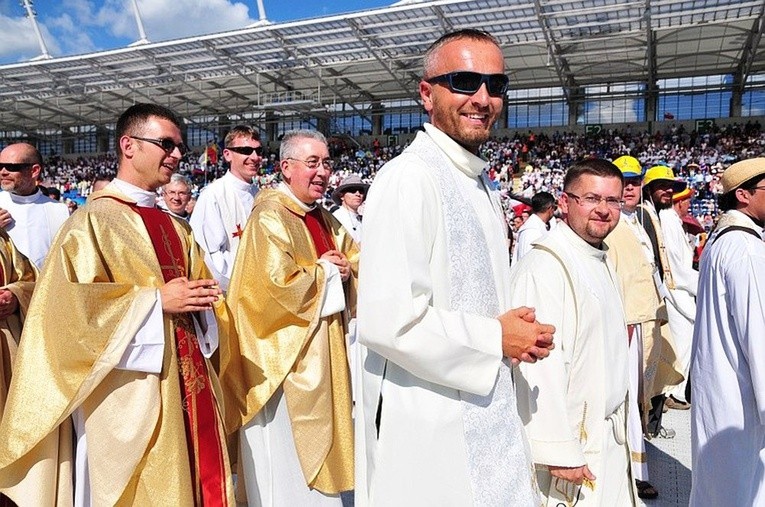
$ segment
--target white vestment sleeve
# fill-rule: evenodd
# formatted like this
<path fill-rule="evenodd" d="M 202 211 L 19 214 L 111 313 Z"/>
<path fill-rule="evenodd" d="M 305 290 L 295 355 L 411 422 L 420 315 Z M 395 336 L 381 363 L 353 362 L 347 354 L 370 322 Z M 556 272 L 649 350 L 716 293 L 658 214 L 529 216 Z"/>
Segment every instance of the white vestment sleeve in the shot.
<path fill-rule="evenodd" d="M 502 357 L 500 322 L 495 319 L 448 309 L 449 301 L 434 301 L 434 284 L 440 284 L 438 294 L 449 294 L 447 275 L 449 269 L 440 199 L 434 184 L 424 169 L 406 167 L 407 163 L 421 164 L 419 159 L 403 155 L 377 177 L 366 204 L 362 242 L 359 283 L 358 324 L 359 342 L 413 374 L 429 382 L 484 396 L 494 387 Z M 396 170 L 405 170 L 406 176 L 395 174 Z"/>
<path fill-rule="evenodd" d="M 212 195 L 206 197 L 202 192 L 189 222 L 192 228 L 195 240 L 205 252 L 205 261 L 213 276 L 219 283 L 222 290 L 227 291 L 229 283 L 229 275 L 233 260 L 227 248 L 228 241 L 226 228 L 219 208 Z"/>
<path fill-rule="evenodd" d="M 320 317 L 323 318 L 345 310 L 345 297 L 342 279 L 338 267 L 325 259 L 319 259 L 318 262 L 324 270 L 326 279 L 320 313 Z"/>
<path fill-rule="evenodd" d="M 125 370 L 138 371 L 157 374 L 161 372 L 163 360 L 165 341 L 165 333 L 161 298 L 159 290 L 157 290 L 155 303 L 139 329 L 127 347 L 122 357 L 115 368 Z"/>
<path fill-rule="evenodd" d="M 536 228 L 532 228 L 530 227 L 519 231 L 513 259 L 515 263 L 532 249 L 532 242 L 540 238 L 544 235 L 543 231 Z"/>
<path fill-rule="evenodd" d="M 555 326 L 555 347 L 545 359 L 536 363 L 521 365 L 522 378 L 517 379 L 517 391 L 519 410 L 531 445 L 532 459 L 535 463 L 568 467 L 578 467 L 586 463 L 579 437 L 572 429 L 578 425 L 570 420 L 567 404 L 567 392 L 573 360 L 575 337 L 576 310 L 570 287 L 563 281 L 568 278 L 559 263 L 550 259 L 550 255 L 539 251 L 532 251 L 511 270 L 511 307 L 526 306 L 535 308 L 537 320 Z M 529 271 L 527 267 L 544 261 L 546 269 Z M 591 337 L 596 340 L 601 337 Z"/>
<path fill-rule="evenodd" d="M 217 322 L 213 310 L 209 309 L 204 311 L 193 314 L 193 320 L 196 334 L 201 351 L 204 356 L 209 359 L 218 347 L 219 343 Z"/>
<path fill-rule="evenodd" d="M 725 274 L 726 297 L 731 314 L 734 336 L 738 338 L 740 348 L 745 356 L 752 385 L 760 424 L 765 426 L 765 363 L 763 359 L 765 355 L 765 313 L 765 257 L 753 254 L 727 266 Z"/>

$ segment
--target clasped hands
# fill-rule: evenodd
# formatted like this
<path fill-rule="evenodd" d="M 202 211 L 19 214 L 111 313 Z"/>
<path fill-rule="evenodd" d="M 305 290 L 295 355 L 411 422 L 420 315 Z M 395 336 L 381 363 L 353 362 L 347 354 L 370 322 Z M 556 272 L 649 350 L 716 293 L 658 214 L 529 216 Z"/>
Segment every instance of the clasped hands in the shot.
<path fill-rule="evenodd" d="M 189 280 L 185 277 L 179 277 L 168 282 L 159 289 L 163 312 L 171 314 L 202 311 L 212 308 L 212 304 L 217 301 L 222 293 L 217 281 L 212 279 L 194 280 Z"/>
<path fill-rule="evenodd" d="M 337 267 L 340 273 L 343 283 L 349 279 L 351 272 L 351 265 L 344 254 L 342 252 L 335 250 L 329 250 L 323 254 L 320 258 L 328 261 Z"/>
<path fill-rule="evenodd" d="M 512 309 L 498 317 L 502 328 L 502 348 L 504 356 L 510 358 L 514 365 L 524 362 L 533 363 L 548 356 L 550 352 L 554 347 L 553 340 L 554 326 L 539 323 L 536 319 L 534 308 L 521 307 Z"/>

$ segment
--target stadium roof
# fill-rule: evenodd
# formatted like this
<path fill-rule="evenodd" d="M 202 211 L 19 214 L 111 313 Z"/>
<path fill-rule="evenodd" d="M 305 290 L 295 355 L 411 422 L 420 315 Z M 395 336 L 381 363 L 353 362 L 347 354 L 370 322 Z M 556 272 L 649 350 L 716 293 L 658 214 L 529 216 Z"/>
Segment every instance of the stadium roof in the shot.
<path fill-rule="evenodd" d="M 321 113 L 342 102 L 360 110 L 377 101 L 416 98 L 421 55 L 431 42 L 448 30 L 469 27 L 485 29 L 498 37 L 502 44 L 512 88 L 562 87 L 567 90 L 582 85 L 627 82 L 653 82 L 657 79 L 704 75 L 733 74 L 739 87 L 750 74 L 765 70 L 765 56 L 760 50 L 765 2 L 733 0 L 444 0 L 423 2 L 409 1 L 385 8 L 286 23 L 266 24 L 229 32 L 149 44 L 96 53 L 0 66 L 0 130 L 40 131 L 82 125 L 110 125 L 125 108 L 135 102 L 153 101 L 169 106 L 188 118 L 225 116 L 266 110 Z"/>

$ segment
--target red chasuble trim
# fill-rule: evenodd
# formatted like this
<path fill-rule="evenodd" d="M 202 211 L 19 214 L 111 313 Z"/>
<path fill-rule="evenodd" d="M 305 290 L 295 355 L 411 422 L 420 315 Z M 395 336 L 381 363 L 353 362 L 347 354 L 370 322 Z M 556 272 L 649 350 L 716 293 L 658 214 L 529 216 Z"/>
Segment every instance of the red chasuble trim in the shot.
<path fill-rule="evenodd" d="M 303 216 L 303 220 L 308 230 L 314 244 L 317 254 L 317 258 L 321 258 L 324 253 L 336 249 L 333 238 L 323 218 L 320 210 L 317 206 Z"/>
<path fill-rule="evenodd" d="M 227 497 L 225 489 L 226 477 L 223 448 L 218 429 L 220 420 L 205 361 L 199 347 L 190 313 L 174 315 L 175 333 L 182 389 L 184 421 L 197 506 L 227 506 Z M 132 205 L 133 209 L 141 216 L 152 242 L 165 282 L 187 275 L 182 244 L 169 216 L 158 208 L 149 208 Z"/>

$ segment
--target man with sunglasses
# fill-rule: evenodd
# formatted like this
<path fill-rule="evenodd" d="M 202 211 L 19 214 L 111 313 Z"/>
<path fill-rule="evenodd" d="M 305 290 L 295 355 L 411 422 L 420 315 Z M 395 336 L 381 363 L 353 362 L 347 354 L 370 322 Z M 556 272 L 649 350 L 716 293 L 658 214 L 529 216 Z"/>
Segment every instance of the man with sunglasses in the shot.
<path fill-rule="evenodd" d="M 86 205 L 75 213 L 60 230 L 36 287 L 36 292 L 26 316 L 25 327 L 14 368 L 14 377 L 0 429 L 0 490 L 20 505 L 151 505 L 156 504 L 221 506 L 234 504 L 217 377 L 208 359 L 218 346 L 216 316 L 225 311 L 220 289 L 211 277 L 187 224 L 156 208 L 157 188 L 169 182 L 186 150 L 181 137 L 181 119 L 164 106 L 136 103 L 122 114 L 116 124 L 118 175 L 105 189 L 91 194 Z"/>
<path fill-rule="evenodd" d="M 42 157 L 35 147 L 27 143 L 16 143 L 8 146 L 0 152 L 0 187 L 4 190 L 0 194 L 0 208 L 10 214 L 6 219 L 10 219 L 5 228 L 17 248 L 34 263 L 37 268 L 41 269 L 54 238 L 59 229 L 70 215 L 66 205 L 43 195 L 37 185 L 42 169 Z"/>
<path fill-rule="evenodd" d="M 260 170 L 263 152 L 259 133 L 254 127 L 240 125 L 232 128 L 225 137 L 224 142 L 223 158 L 229 165 L 229 170 L 220 178 L 203 188 L 197 200 L 190 222 L 196 240 L 205 252 L 205 261 L 223 290 L 227 291 L 240 238 L 252 209 L 258 187 L 254 180 Z"/>
<path fill-rule="evenodd" d="M 532 308 L 509 309 L 509 264 L 504 217 L 498 197 L 487 178 L 487 162 L 478 156 L 480 145 L 487 140 L 502 110 L 507 83 L 503 54 L 497 40 L 486 32 L 469 29 L 445 34 L 426 51 L 419 93 L 430 120 L 403 153 L 384 166 L 372 185 L 365 207 L 358 313 L 359 341 L 369 349 L 362 374 L 363 399 L 356 402 L 357 479 L 356 484 L 357 505 L 539 505 L 522 425 L 516 411 L 510 361 L 533 361 L 546 357 L 552 345 L 552 327 L 537 323 Z"/>
<path fill-rule="evenodd" d="M 588 159 L 568 168 L 559 205 L 566 221 L 533 245 L 532 250 L 513 266 L 511 280 L 511 304 L 536 307 L 539 319 L 555 325 L 558 345 L 540 365 L 522 364 L 516 378 L 519 410 L 529 439 L 539 487 L 545 499 L 544 505 L 611 506 L 635 505 L 627 440 L 628 346 L 627 328 L 619 283 L 603 242 L 618 224 L 622 203 L 623 180 L 621 171 L 608 160 Z"/>

